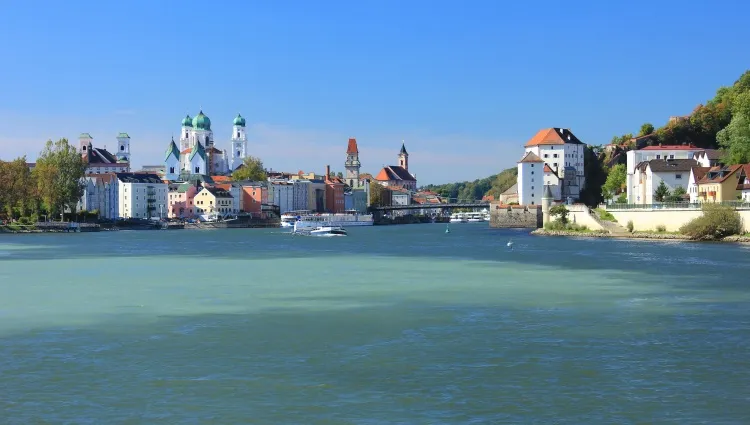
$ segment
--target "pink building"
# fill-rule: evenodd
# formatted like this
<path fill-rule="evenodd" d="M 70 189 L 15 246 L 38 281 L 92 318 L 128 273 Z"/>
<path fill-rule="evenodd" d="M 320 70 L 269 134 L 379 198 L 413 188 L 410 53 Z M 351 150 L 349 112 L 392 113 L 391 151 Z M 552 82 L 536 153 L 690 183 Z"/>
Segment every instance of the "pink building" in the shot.
<path fill-rule="evenodd" d="M 197 193 L 202 189 L 202 185 L 191 183 L 183 183 L 179 184 L 169 184 L 168 207 L 168 218 L 191 218 L 196 216 L 197 214 L 194 207 L 194 199 Z"/>

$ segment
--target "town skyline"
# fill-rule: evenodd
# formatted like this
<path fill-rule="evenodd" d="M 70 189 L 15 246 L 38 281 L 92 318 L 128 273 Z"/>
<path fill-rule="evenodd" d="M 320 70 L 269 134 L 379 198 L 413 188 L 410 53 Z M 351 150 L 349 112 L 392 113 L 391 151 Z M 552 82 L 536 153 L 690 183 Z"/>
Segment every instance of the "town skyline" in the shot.
<path fill-rule="evenodd" d="M 179 120 L 186 114 L 195 115 L 201 107 L 213 120 L 217 143 L 225 147 L 230 141 L 231 121 L 239 112 L 247 119 L 248 154 L 261 158 L 268 169 L 283 171 L 343 171 L 347 138 L 358 139 L 364 171 L 372 173 L 394 162 L 403 139 L 412 155 L 411 166 L 422 185 L 481 179 L 516 164 L 523 143 L 544 127 L 570 128 L 585 144 L 607 144 L 613 136 L 636 131 L 644 121 L 660 127 L 670 116 L 687 114 L 720 86 L 728 86 L 747 65 L 737 51 L 742 48 L 742 4 L 729 6 L 680 5 L 680 21 L 649 27 L 647 36 L 638 32 L 643 10 L 636 5 L 600 5 L 594 10 L 582 4 L 545 5 L 545 17 L 535 16 L 536 7 L 479 2 L 460 8 L 441 2 L 383 3 L 377 6 L 331 3 L 313 8 L 300 1 L 293 7 L 225 2 L 220 5 L 202 5 L 201 32 L 179 22 L 191 22 L 190 7 L 135 2 L 128 6 L 87 4 L 51 5 L 40 11 L 22 3 L 8 6 L 3 30 L 15 40 L 0 48 L 15 64 L 0 70 L 0 114 L 13 125 L 0 128 L 0 157 L 7 160 L 23 155 L 33 162 L 47 140 L 65 137 L 74 142 L 80 133 L 90 133 L 98 146 L 114 146 L 119 131 L 131 135 L 134 168 L 161 163 L 165 146 L 179 131 Z M 711 45 L 703 62 L 669 47 L 677 42 L 698 47 Z M 139 21 L 143 28 L 126 36 L 109 28 L 112 21 Z M 233 25 L 227 16 L 234 6 L 250 12 L 244 25 Z M 721 44 L 717 36 L 683 29 L 715 26 L 723 28 Z M 671 4 L 648 5 L 652 14 L 673 13 Z M 186 52 L 207 52 L 205 62 L 184 61 Z M 647 72 L 626 64 L 649 59 Z M 540 28 L 557 28 L 560 21 L 568 24 L 564 32 Z M 635 31 L 614 31 L 610 28 L 630 28 Z M 24 26 L 33 17 L 36 26 Z M 566 64 L 551 70 L 548 64 Z"/>

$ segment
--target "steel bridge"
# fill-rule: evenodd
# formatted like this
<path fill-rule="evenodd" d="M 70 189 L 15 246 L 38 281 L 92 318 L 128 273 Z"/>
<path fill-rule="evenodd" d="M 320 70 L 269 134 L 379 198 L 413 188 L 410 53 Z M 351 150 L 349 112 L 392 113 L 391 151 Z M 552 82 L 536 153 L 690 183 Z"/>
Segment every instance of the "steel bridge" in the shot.
<path fill-rule="evenodd" d="M 479 201 L 475 202 L 466 202 L 448 203 L 426 204 L 395 205 L 391 206 L 375 207 L 371 207 L 372 210 L 380 213 L 402 210 L 418 210 L 427 209 L 431 210 L 435 209 L 448 210 L 458 208 L 488 208 L 491 204 L 486 201 Z"/>

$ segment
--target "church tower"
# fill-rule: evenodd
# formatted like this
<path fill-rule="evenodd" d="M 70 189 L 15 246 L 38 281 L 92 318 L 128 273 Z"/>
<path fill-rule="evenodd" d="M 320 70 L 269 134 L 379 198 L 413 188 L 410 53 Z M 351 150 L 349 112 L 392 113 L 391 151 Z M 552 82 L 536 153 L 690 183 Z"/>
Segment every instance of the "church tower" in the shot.
<path fill-rule="evenodd" d="M 345 169 L 346 173 L 345 178 L 346 183 L 352 188 L 356 188 L 360 186 L 359 179 L 361 164 L 359 160 L 357 142 L 355 138 L 350 138 L 348 141 L 348 145 L 346 153 L 347 157 L 345 164 Z"/>
<path fill-rule="evenodd" d="M 180 142 L 179 148 L 181 152 L 191 147 L 192 145 L 190 142 L 190 133 L 192 129 L 192 118 L 188 115 L 182 120 L 181 133 L 179 138 Z"/>
<path fill-rule="evenodd" d="M 402 146 L 398 156 L 398 165 L 408 171 L 408 154 L 405 148 L 405 145 L 402 140 Z"/>
<path fill-rule="evenodd" d="M 79 137 L 79 153 L 83 155 L 87 155 L 92 147 L 92 136 L 88 133 L 82 133 Z"/>
<path fill-rule="evenodd" d="M 172 138 L 165 155 L 165 176 L 166 180 L 173 181 L 178 179 L 181 171 L 180 162 L 180 153 L 174 140 L 174 138 Z"/>
<path fill-rule="evenodd" d="M 229 162 L 230 173 L 238 168 L 244 161 L 247 155 L 247 139 L 245 130 L 246 124 L 246 120 L 239 113 L 233 122 L 232 137 L 231 141 L 232 149 L 231 156 Z"/>
<path fill-rule="evenodd" d="M 130 136 L 126 133 L 119 133 L 117 137 L 118 145 L 116 156 L 119 162 L 125 162 L 130 163 Z"/>

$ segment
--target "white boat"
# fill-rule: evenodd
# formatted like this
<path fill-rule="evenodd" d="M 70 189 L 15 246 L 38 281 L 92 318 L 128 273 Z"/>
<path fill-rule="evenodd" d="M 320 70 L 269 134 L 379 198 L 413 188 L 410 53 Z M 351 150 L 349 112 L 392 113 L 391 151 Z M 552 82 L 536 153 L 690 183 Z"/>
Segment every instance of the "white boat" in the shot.
<path fill-rule="evenodd" d="M 353 211 L 333 214 L 330 213 L 310 214 L 296 216 L 293 224 L 296 228 L 301 229 L 305 228 L 310 229 L 324 225 L 328 226 L 337 227 L 366 226 L 372 226 L 374 222 L 372 214 L 359 214 Z M 282 227 L 283 225 L 283 219 L 282 217 Z"/>
<path fill-rule="evenodd" d="M 474 223 L 479 222 L 483 222 L 484 220 L 483 214 L 479 212 L 471 212 L 466 214 L 467 220 L 468 222 L 472 222 Z"/>
<path fill-rule="evenodd" d="M 463 213 L 455 213 L 451 215 L 450 220 L 451 223 L 464 223 L 468 222 L 468 220 L 465 214 Z"/>
<path fill-rule="evenodd" d="M 347 236 L 347 231 L 342 227 L 338 226 L 324 225 L 320 225 L 313 228 L 303 227 L 298 226 L 299 222 L 295 222 L 294 227 L 293 234 L 298 235 L 308 236 L 323 237 L 330 237 Z"/>

